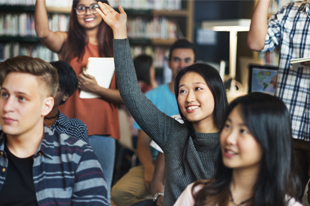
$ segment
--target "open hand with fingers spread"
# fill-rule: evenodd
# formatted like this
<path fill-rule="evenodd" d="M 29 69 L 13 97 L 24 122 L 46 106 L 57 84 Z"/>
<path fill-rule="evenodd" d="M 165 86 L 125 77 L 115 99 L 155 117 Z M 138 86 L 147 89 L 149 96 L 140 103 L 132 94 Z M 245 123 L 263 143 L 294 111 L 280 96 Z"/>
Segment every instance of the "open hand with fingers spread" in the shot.
<path fill-rule="evenodd" d="M 110 26 L 113 31 L 114 37 L 114 39 L 123 39 L 127 38 L 127 30 L 126 25 L 127 19 L 127 15 L 122 7 L 120 5 L 118 9 L 119 9 L 120 13 L 117 12 L 111 7 L 107 4 L 105 3 L 98 2 L 100 9 L 96 9 L 106 23 Z"/>

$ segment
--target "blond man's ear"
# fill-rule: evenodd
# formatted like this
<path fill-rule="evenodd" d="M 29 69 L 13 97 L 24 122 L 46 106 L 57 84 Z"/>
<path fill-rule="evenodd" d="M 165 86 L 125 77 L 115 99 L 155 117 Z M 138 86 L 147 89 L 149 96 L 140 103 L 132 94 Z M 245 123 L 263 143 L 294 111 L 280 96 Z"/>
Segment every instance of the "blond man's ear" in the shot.
<path fill-rule="evenodd" d="M 53 108 L 54 104 L 54 98 L 52 97 L 48 97 L 44 99 L 43 102 L 41 115 L 44 116 L 45 116 L 49 114 Z"/>

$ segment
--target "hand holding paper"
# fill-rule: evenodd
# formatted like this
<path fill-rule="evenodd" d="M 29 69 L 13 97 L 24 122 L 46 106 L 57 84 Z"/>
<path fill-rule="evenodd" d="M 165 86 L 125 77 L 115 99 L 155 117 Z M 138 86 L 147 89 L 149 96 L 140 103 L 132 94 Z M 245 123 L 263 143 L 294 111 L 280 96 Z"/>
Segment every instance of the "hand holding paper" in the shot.
<path fill-rule="evenodd" d="M 85 73 L 81 73 L 78 78 L 79 89 L 80 89 L 87 92 L 95 92 L 96 90 L 99 86 L 95 78 L 96 77 L 94 77 L 90 75 Z"/>
<path fill-rule="evenodd" d="M 310 58 L 299 58 L 295 59 L 291 59 L 290 62 L 293 68 L 303 67 L 306 66 L 304 67 L 309 67 L 310 65 Z"/>
<path fill-rule="evenodd" d="M 91 92 L 91 91 L 95 91 L 98 86 L 105 88 L 109 88 L 111 83 L 112 79 L 115 69 L 114 62 L 114 58 L 96 57 L 98 58 L 92 57 L 88 59 L 87 69 L 86 67 L 86 74 L 82 74 L 85 73 L 85 72 L 79 75 L 79 87 L 81 88 L 80 97 L 81 98 L 100 98 L 100 96 L 96 94 Z"/>

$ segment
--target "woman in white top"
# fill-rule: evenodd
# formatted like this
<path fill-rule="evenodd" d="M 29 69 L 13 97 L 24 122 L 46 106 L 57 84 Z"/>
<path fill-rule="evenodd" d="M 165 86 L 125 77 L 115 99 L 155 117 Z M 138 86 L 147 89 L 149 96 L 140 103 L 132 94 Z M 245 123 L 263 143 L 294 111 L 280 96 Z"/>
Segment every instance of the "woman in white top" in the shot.
<path fill-rule="evenodd" d="M 294 174 L 294 168 L 293 155 L 291 141 L 291 124 L 289 114 L 287 109 L 283 102 L 279 99 L 270 95 L 261 93 L 252 93 L 246 96 L 240 97 L 233 101 L 229 106 L 226 113 L 226 122 L 220 136 L 221 149 L 216 170 L 215 177 L 210 180 L 200 180 L 188 186 L 178 199 L 174 206 L 186 205 L 187 206 L 244 206 L 248 205 L 257 206 L 297 206 L 302 205 L 295 200 L 300 189 L 298 180 Z"/>

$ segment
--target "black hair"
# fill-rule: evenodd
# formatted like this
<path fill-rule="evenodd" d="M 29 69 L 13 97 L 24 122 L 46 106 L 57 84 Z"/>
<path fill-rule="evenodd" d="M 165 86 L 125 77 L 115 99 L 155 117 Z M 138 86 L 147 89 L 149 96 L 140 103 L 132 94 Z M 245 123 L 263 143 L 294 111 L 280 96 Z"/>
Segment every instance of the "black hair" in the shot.
<path fill-rule="evenodd" d="M 290 116 L 285 104 L 279 98 L 263 93 L 251 93 L 251 94 L 237 98 L 229 105 L 226 111 L 225 119 L 227 119 L 232 110 L 238 106 L 239 111 L 243 121 L 253 136 L 261 146 L 263 150 L 263 154 L 261 162 L 260 171 L 255 185 L 253 189 L 254 193 L 251 201 L 251 205 L 256 206 L 264 205 L 265 206 L 287 206 L 287 196 L 296 198 L 300 191 L 300 187 L 299 180 L 295 174 L 294 160 L 291 140 L 292 136 Z M 233 169 L 227 167 L 223 164 L 221 152 L 217 160 L 216 172 L 213 183 L 206 184 L 195 196 L 196 205 L 206 205 L 209 200 L 220 205 L 229 198 L 229 186 L 231 181 Z M 193 188 L 197 185 L 202 182 L 196 182 Z"/>
<path fill-rule="evenodd" d="M 151 56 L 144 54 L 143 54 L 134 58 L 134 61 L 133 61 L 137 77 L 138 81 L 143 81 L 149 85 L 149 86 L 153 85 L 151 84 L 150 75 L 150 71 L 151 67 L 153 64 L 153 60 Z"/>
<path fill-rule="evenodd" d="M 58 72 L 59 85 L 60 89 L 65 93 L 63 94 L 68 94 L 69 97 L 75 92 L 78 87 L 78 80 L 76 74 L 73 69 L 69 64 L 64 61 L 55 61 L 49 63 L 56 68 Z M 61 100 L 60 105 L 66 102 L 62 101 Z"/>
<path fill-rule="evenodd" d="M 214 98 L 214 109 L 213 113 L 215 125 L 220 129 L 224 126 L 224 112 L 227 105 L 227 100 L 226 91 L 222 80 L 217 70 L 211 66 L 207 64 L 200 63 L 196 63 L 185 68 L 180 71 L 177 75 L 175 81 L 175 93 L 176 99 L 178 99 L 179 91 L 179 84 L 181 79 L 185 74 L 189 72 L 193 72 L 197 73 L 203 77 Z M 182 113 L 179 106 L 179 112 L 182 118 L 189 129 L 189 133 L 187 139 L 188 143 L 190 135 L 195 141 L 195 131 L 192 125 L 192 123 L 187 120 Z M 187 151 L 187 144 L 185 144 L 183 151 L 183 163 L 182 167 L 184 172 L 184 168 L 185 159 Z"/>
<path fill-rule="evenodd" d="M 180 39 L 176 41 L 170 46 L 169 50 L 169 54 L 168 59 L 170 61 L 172 57 L 172 54 L 175 49 L 192 49 L 194 54 L 194 62 L 196 62 L 197 58 L 197 51 L 193 43 L 192 43 L 185 39 Z"/>

